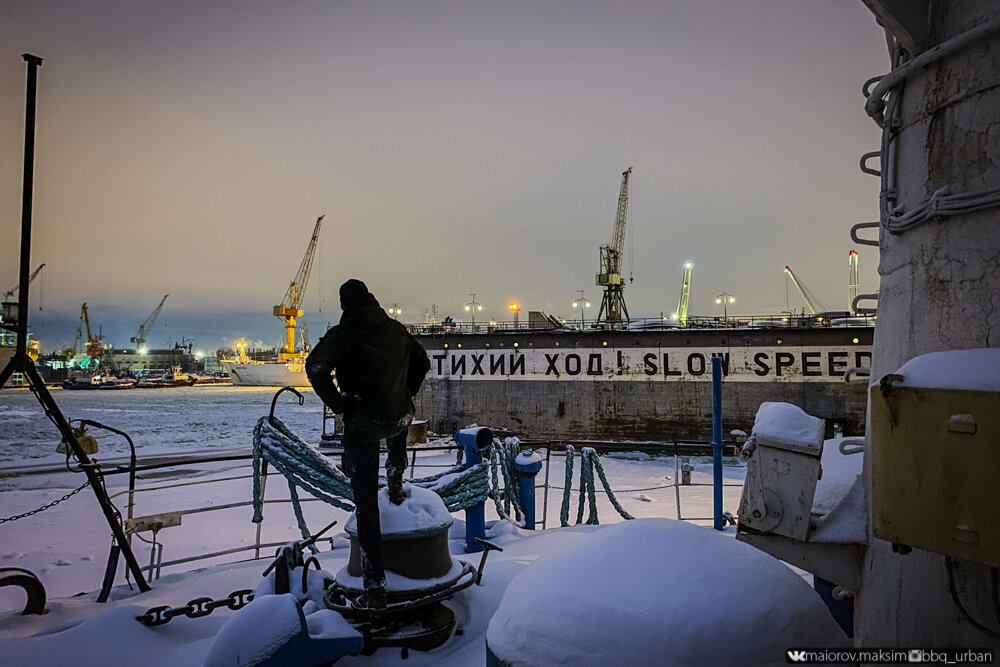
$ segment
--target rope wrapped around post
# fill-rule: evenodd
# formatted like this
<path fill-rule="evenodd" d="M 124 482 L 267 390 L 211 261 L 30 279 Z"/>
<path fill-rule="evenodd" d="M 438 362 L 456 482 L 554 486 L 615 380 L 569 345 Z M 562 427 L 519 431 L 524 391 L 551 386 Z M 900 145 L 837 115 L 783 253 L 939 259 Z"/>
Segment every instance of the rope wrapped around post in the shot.
<path fill-rule="evenodd" d="M 303 488 L 318 499 L 349 512 L 354 510 L 352 490 L 349 477 L 295 433 L 279 418 L 261 417 L 253 430 L 253 523 L 260 523 L 263 519 L 262 467 L 265 460 L 286 477 L 297 524 L 304 538 L 310 535 L 302 513 L 297 487 Z M 442 499 L 450 513 L 484 502 L 491 494 L 488 473 L 489 463 L 485 461 L 466 470 L 459 465 L 433 475 L 408 481 L 408 483 L 435 491 Z"/>
<path fill-rule="evenodd" d="M 585 500 L 589 506 L 589 510 L 586 524 L 593 525 L 599 524 L 596 502 L 596 489 L 594 479 L 594 473 L 595 469 L 611 504 L 623 519 L 629 520 L 634 519 L 619 503 L 613 494 L 595 449 L 585 446 L 581 451 L 580 491 L 576 524 L 583 523 Z M 575 453 L 575 449 L 571 446 L 566 447 L 566 477 L 560 514 L 560 525 L 564 527 L 569 526 L 569 510 L 572 485 L 573 462 Z"/>
<path fill-rule="evenodd" d="M 491 466 L 492 486 L 491 497 L 494 501 L 498 515 L 502 518 L 514 522 L 522 528 L 525 524 L 524 517 L 517 493 L 517 483 L 518 475 L 514 463 L 519 453 L 519 440 L 515 437 L 509 437 L 502 442 L 496 437 L 490 448 L 489 457 Z M 498 469 L 503 479 L 503 492 L 499 484 Z M 515 519 L 511 517 L 511 507 L 513 507 Z"/>

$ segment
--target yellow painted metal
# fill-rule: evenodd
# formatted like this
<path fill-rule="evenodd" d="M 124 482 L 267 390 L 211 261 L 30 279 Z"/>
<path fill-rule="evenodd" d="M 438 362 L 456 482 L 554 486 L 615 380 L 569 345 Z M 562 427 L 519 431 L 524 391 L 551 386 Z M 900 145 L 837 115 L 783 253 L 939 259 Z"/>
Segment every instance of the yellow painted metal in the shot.
<path fill-rule="evenodd" d="M 1000 567 L 1000 518 L 996 511 L 998 481 L 1000 477 L 1000 392 L 995 392 L 891 386 L 884 382 L 885 389 L 873 385 L 871 392 L 872 519 L 874 536 L 894 543 Z"/>

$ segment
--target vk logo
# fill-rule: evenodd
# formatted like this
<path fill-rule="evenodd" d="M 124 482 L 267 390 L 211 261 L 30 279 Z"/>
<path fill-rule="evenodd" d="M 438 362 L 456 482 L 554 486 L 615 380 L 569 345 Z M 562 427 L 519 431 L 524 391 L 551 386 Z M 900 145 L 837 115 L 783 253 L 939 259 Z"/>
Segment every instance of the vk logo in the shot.
<path fill-rule="evenodd" d="M 806 652 L 799 650 L 789 650 L 786 652 L 788 659 L 792 662 L 805 662 L 807 659 Z"/>

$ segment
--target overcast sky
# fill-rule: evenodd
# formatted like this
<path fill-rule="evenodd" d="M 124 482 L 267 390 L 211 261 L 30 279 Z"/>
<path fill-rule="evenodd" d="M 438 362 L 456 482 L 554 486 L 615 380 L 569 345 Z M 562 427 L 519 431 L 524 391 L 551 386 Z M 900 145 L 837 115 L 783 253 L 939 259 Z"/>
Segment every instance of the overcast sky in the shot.
<path fill-rule="evenodd" d="M 634 167 L 624 272 L 635 277 L 624 293 L 632 317 L 668 314 L 677 306 L 684 261 L 694 262 L 690 312 L 716 315 L 715 295 L 727 290 L 738 298 L 729 313 L 775 313 L 785 309 L 787 264 L 833 309 L 847 308 L 849 226 L 877 218 L 878 180 L 857 170 L 859 155 L 878 149 L 878 129 L 863 112 L 862 83 L 889 68 L 883 32 L 859 0 L 748 0 L 505 2 L 147 2 L 0 1 L 0 290 L 16 285 L 24 119 L 25 51 L 40 56 L 32 266 L 48 264 L 32 287 L 32 328 L 48 351 L 71 342 L 83 301 L 109 341 L 124 345 L 165 294 L 171 295 L 149 343 L 192 337 L 206 350 L 239 336 L 274 344 L 284 331 L 271 314 L 300 265 L 316 216 L 327 215 L 304 306 L 315 335 L 340 318 L 336 287 L 350 276 L 365 280 L 384 306 L 399 303 L 405 321 L 422 321 L 427 306 L 460 319 L 473 291 L 487 318 L 505 319 L 508 302 L 569 318 L 579 289 L 598 305 L 598 246 L 610 242 L 622 170 Z M 861 291 L 877 290 L 877 251 L 861 246 Z M 790 306 L 804 305 L 792 290 Z"/>

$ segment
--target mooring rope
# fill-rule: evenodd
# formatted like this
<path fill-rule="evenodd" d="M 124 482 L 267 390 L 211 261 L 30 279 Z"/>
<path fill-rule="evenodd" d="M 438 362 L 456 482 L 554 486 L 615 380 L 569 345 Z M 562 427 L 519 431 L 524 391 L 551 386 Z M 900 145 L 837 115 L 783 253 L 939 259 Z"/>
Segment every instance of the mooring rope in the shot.
<path fill-rule="evenodd" d="M 620 505 L 610 487 L 596 451 L 592 448 L 586 447 L 581 449 L 580 491 L 576 524 L 582 524 L 585 504 L 590 505 L 586 524 L 593 525 L 599 524 L 596 500 L 596 489 L 594 479 L 595 469 L 609 500 L 614 508 L 624 519 L 629 520 L 634 518 Z M 566 480 L 564 485 L 562 503 L 560 513 L 560 524 L 564 527 L 569 525 L 569 511 L 572 487 L 573 465 L 575 450 L 571 445 L 566 447 Z"/>
<path fill-rule="evenodd" d="M 501 442 L 498 438 L 494 438 L 489 454 L 492 482 L 491 496 L 494 501 L 498 515 L 502 518 L 513 522 L 522 527 L 526 525 L 525 520 L 517 492 L 517 482 L 518 474 L 514 464 L 519 452 L 519 440 L 515 437 L 510 437 Z M 499 485 L 498 470 L 504 481 L 503 491 Z M 511 517 L 511 510 L 513 506 L 515 519 Z"/>
<path fill-rule="evenodd" d="M 262 490 L 263 460 L 272 465 L 286 478 L 297 524 L 304 538 L 310 535 L 301 510 L 297 487 L 303 488 L 315 497 L 346 511 L 353 511 L 353 493 L 349 477 L 290 429 L 280 418 L 274 417 L 273 424 L 267 416 L 257 422 L 253 432 L 253 523 L 260 523 L 263 519 L 263 494 Z M 466 470 L 461 464 L 433 475 L 408 481 L 408 483 L 435 491 L 441 497 L 450 513 L 485 502 L 486 497 L 494 495 L 490 487 L 488 475 L 489 461 L 484 461 Z"/>

